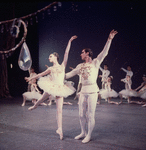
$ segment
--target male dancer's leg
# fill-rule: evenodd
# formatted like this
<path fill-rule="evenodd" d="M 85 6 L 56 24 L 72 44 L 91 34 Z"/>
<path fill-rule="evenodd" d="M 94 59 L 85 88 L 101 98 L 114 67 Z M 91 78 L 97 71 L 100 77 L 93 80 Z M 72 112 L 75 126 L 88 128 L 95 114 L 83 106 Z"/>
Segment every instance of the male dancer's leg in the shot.
<path fill-rule="evenodd" d="M 88 133 L 84 139 L 83 139 L 82 143 L 86 143 L 90 141 L 92 132 L 94 128 L 95 124 L 95 112 L 96 108 L 97 98 L 98 94 L 96 93 L 92 94 L 88 94 L 87 103 L 88 101 Z"/>
<path fill-rule="evenodd" d="M 81 134 L 80 134 L 74 138 L 78 140 L 79 139 L 85 137 L 86 133 L 86 124 L 87 120 L 86 116 L 87 108 L 87 104 L 86 95 L 82 94 L 80 94 L 79 101 L 79 117 L 81 129 Z"/>

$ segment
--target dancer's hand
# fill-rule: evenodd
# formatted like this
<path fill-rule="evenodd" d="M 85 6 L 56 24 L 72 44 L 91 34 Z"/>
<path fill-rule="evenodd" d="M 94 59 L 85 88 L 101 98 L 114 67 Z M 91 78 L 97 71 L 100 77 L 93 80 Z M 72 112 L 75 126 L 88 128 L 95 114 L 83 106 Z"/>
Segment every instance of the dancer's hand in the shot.
<path fill-rule="evenodd" d="M 108 39 L 113 39 L 114 37 L 118 32 L 113 29 L 110 33 Z"/>
<path fill-rule="evenodd" d="M 103 77 L 101 76 L 103 75 L 99 75 L 99 78 Z"/>
<path fill-rule="evenodd" d="M 25 82 L 28 82 L 32 79 L 29 77 L 28 77 L 23 78 L 27 81 Z"/>
<path fill-rule="evenodd" d="M 72 70 L 75 68 L 72 67 L 68 67 Z"/>
<path fill-rule="evenodd" d="M 75 35 L 71 37 L 69 41 L 72 42 L 73 40 L 77 38 L 77 36 Z"/>
<path fill-rule="evenodd" d="M 48 68 L 50 67 L 48 65 L 44 65 Z"/>

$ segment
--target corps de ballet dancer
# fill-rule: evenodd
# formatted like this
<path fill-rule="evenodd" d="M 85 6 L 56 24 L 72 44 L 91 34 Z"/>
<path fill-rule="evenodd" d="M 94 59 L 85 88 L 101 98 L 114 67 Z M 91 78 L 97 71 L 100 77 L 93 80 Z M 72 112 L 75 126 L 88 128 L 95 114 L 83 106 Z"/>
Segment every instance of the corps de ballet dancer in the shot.
<path fill-rule="evenodd" d="M 138 96 L 139 97 L 143 99 L 146 100 L 146 75 L 143 75 L 142 80 L 143 78 L 143 81 L 140 86 L 135 89 L 136 92 L 137 90 Z M 146 107 L 146 102 L 140 102 L 141 104 L 145 104 L 143 105 L 142 106 L 142 107 Z"/>
<path fill-rule="evenodd" d="M 101 98 L 106 99 L 108 99 L 108 103 L 113 104 L 118 104 L 116 105 L 120 104 L 117 102 L 111 101 L 112 96 L 114 98 L 118 97 L 118 94 L 115 90 L 111 89 L 111 86 L 113 78 L 111 75 L 110 77 L 108 77 L 105 81 L 105 89 L 101 89 L 99 92 L 99 99 L 97 103 L 98 104 L 102 103 L 101 102 Z"/>
<path fill-rule="evenodd" d="M 35 104 L 37 100 L 41 98 L 42 97 L 42 93 L 41 95 L 40 92 L 37 87 L 37 84 L 36 83 L 32 83 L 31 85 L 31 89 L 29 90 L 31 90 L 29 93 L 29 91 L 22 94 L 23 98 L 23 101 L 22 106 L 25 106 L 26 100 L 32 101 L 33 104 Z M 48 104 L 44 103 L 40 103 L 40 105 L 46 106 Z"/>
<path fill-rule="evenodd" d="M 102 73 L 102 75 L 99 75 L 99 78 L 101 78 L 102 85 L 102 89 L 106 89 L 105 88 L 106 81 L 109 75 L 110 75 L 110 70 L 109 72 L 108 67 L 105 63 L 104 65 L 104 70 L 102 67 L 101 69 L 101 65 L 99 68 Z"/>
<path fill-rule="evenodd" d="M 120 69 L 122 70 L 127 73 L 126 74 L 125 79 L 127 75 L 130 77 L 131 86 L 132 84 L 132 79 L 133 73 L 130 66 L 127 66 L 127 70 L 123 68 Z"/>
<path fill-rule="evenodd" d="M 137 97 L 137 92 L 131 89 L 131 83 L 132 85 L 131 80 L 131 79 L 129 75 L 126 75 L 126 78 L 120 80 L 125 83 L 125 89 L 124 89 L 119 92 L 119 96 L 121 101 L 120 100 L 120 105 L 123 101 L 122 98 L 123 98 L 127 99 L 128 103 L 134 103 L 134 101 L 131 101 L 131 97 Z"/>
<path fill-rule="evenodd" d="M 107 55 L 112 41 L 114 37 L 117 33 L 117 31 L 113 30 L 110 33 L 106 43 L 103 50 L 102 51 L 96 58 L 92 60 L 92 56 L 93 54 L 91 50 L 92 49 L 87 48 L 83 49 L 81 54 L 81 58 L 84 62 L 78 65 L 77 66 L 77 67 L 70 72 L 66 74 L 66 79 L 70 78 L 76 75 L 80 75 L 81 77 L 81 81 L 82 85 L 79 98 L 79 116 L 81 128 L 81 134 L 80 134 L 74 138 L 77 140 L 84 138 L 81 143 L 86 143 L 90 141 L 92 132 L 94 128 L 95 124 L 95 113 L 97 100 L 98 94 L 96 93 L 100 90 L 99 89 L 96 83 L 100 65 L 103 61 L 104 59 Z M 86 132 L 86 123 L 88 126 L 88 132 Z"/>
<path fill-rule="evenodd" d="M 36 108 L 39 104 L 45 100 L 51 95 L 56 98 L 55 101 L 56 99 L 57 118 L 57 122 L 58 128 L 56 131 L 57 134 L 59 134 L 61 140 L 63 139 L 62 122 L 62 112 L 63 102 L 63 98 L 73 94 L 76 90 L 75 89 L 72 85 L 66 85 L 64 84 L 65 68 L 67 63 L 69 51 L 71 46 L 71 42 L 78 37 L 76 36 L 72 36 L 70 39 L 66 48 L 63 61 L 61 65 L 58 62 L 59 57 L 58 53 L 55 52 L 51 54 L 50 53 L 49 60 L 52 64 L 53 62 L 53 66 L 50 67 L 45 70 L 44 72 L 40 73 L 34 77 L 30 78 L 26 78 L 26 81 L 30 81 L 31 79 L 35 79 L 39 78 L 38 83 L 38 85 L 44 92 L 41 98 L 36 102 L 34 106 L 27 108 L 30 110 L 32 110 Z M 47 76 L 44 75 L 49 75 Z"/>

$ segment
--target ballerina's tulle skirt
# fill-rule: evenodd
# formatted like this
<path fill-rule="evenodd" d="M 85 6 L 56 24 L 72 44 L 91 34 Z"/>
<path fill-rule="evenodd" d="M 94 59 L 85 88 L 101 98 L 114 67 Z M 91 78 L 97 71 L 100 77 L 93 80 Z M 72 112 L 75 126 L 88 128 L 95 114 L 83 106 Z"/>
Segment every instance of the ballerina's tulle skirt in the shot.
<path fill-rule="evenodd" d="M 48 80 L 44 80 L 43 76 L 42 78 L 40 78 L 37 84 L 38 84 L 38 85 L 43 91 L 48 93 L 48 94 L 53 96 L 54 97 L 58 96 L 59 97 L 65 97 L 65 98 L 73 94 L 76 90 L 73 86 L 72 81 L 68 81 L 64 83 L 66 84 L 61 85 L 55 84 L 52 82 Z"/>
<path fill-rule="evenodd" d="M 101 89 L 99 93 L 101 96 L 101 98 L 106 99 L 110 97 L 116 98 L 117 96 L 118 98 L 118 93 L 112 89 L 111 91 L 106 90 L 102 89 L 102 91 Z"/>
<path fill-rule="evenodd" d="M 119 92 L 119 95 L 120 93 L 123 97 L 124 98 L 133 97 L 137 97 L 138 96 L 136 91 L 130 90 L 125 90 L 125 89 Z"/>
<path fill-rule="evenodd" d="M 146 99 L 146 90 L 145 92 L 139 95 L 139 97 L 143 98 L 141 99 Z"/>
<path fill-rule="evenodd" d="M 38 99 L 39 99 L 43 96 L 39 93 L 34 91 L 30 92 L 27 92 L 23 93 L 23 96 L 25 96 L 27 100 Z"/>

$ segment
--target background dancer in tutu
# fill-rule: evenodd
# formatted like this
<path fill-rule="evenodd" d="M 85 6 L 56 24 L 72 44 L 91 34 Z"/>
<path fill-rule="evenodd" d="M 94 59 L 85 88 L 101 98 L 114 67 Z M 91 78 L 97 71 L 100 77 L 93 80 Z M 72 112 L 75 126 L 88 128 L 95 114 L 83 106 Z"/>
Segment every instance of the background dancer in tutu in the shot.
<path fill-rule="evenodd" d="M 105 81 L 105 89 L 101 89 L 99 92 L 99 99 L 97 103 L 98 104 L 102 103 L 101 102 L 101 98 L 106 99 L 108 99 L 108 103 L 115 104 L 119 105 L 118 104 L 120 103 L 112 101 L 111 100 L 112 96 L 114 98 L 118 97 L 118 94 L 115 90 L 111 89 L 111 86 L 113 78 L 111 75 L 110 77 L 108 77 Z"/>
<path fill-rule="evenodd" d="M 96 58 L 92 60 L 92 56 L 93 54 L 91 50 L 92 49 L 87 48 L 83 49 L 81 55 L 81 59 L 85 62 L 78 65 L 77 66 L 77 67 L 70 72 L 66 74 L 66 79 L 67 79 L 79 74 L 81 77 L 81 81 L 82 85 L 80 93 L 79 102 L 79 114 L 81 129 L 81 134 L 80 134 L 74 138 L 77 139 L 84 138 L 82 141 L 82 143 L 86 143 L 90 141 L 92 132 L 94 128 L 95 124 L 95 112 L 98 94 L 96 93 L 100 90 L 99 89 L 96 82 L 100 65 L 106 56 L 107 56 L 112 40 L 117 33 L 117 31 L 112 30 L 109 35 L 108 39 L 102 51 Z M 86 131 L 86 124 L 88 124 L 88 134 Z"/>
<path fill-rule="evenodd" d="M 58 62 L 59 57 L 58 53 L 55 52 L 51 54 L 50 53 L 49 60 L 52 64 L 53 62 L 53 66 L 50 67 L 45 71 L 41 73 L 40 73 L 34 77 L 30 78 L 26 78 L 27 82 L 28 81 L 32 79 L 40 78 L 38 82 L 39 87 L 44 90 L 44 92 L 42 96 L 37 102 L 34 106 L 30 107 L 29 110 L 35 109 L 38 105 L 49 97 L 49 95 L 51 95 L 56 98 L 57 116 L 57 120 L 58 128 L 55 132 L 59 134 L 61 140 L 63 139 L 62 122 L 62 113 L 63 101 L 63 97 L 67 97 L 75 92 L 75 88 L 70 84 L 66 85 L 64 84 L 65 68 L 67 63 L 68 57 L 69 52 L 71 44 L 72 41 L 77 38 L 77 36 L 73 36 L 69 41 L 64 55 L 64 59 L 61 65 Z M 45 77 L 41 77 L 44 76 L 46 76 Z M 44 75 L 49 75 L 47 76 Z"/>
<path fill-rule="evenodd" d="M 35 104 L 39 98 L 40 99 L 42 96 L 43 95 L 39 93 L 41 93 L 38 89 L 36 84 L 34 83 L 32 84 L 31 85 L 31 92 L 29 92 L 29 91 L 22 94 L 23 96 L 23 101 L 22 106 L 25 106 L 26 100 L 32 101 L 33 104 Z M 45 103 L 40 103 L 40 105 L 44 106 L 48 105 Z"/>
<path fill-rule="evenodd" d="M 128 103 L 138 103 L 136 104 L 140 103 L 138 102 L 131 101 L 131 97 L 137 97 L 137 92 L 135 92 L 135 91 L 131 89 L 131 83 L 132 85 L 131 79 L 129 75 L 126 75 L 126 78 L 120 80 L 125 83 L 125 89 L 119 92 L 119 96 L 121 100 L 120 105 L 123 101 L 122 98 L 123 98 L 127 99 Z"/>
<path fill-rule="evenodd" d="M 104 69 L 100 67 L 102 66 L 99 67 L 100 71 L 101 69 L 102 75 L 99 75 L 99 78 L 101 78 L 102 85 L 102 89 L 105 89 L 105 84 L 109 75 L 110 75 L 110 70 L 109 72 L 108 67 L 105 63 L 104 68 Z"/>
<path fill-rule="evenodd" d="M 138 97 L 142 98 L 142 99 L 146 100 L 146 75 L 143 75 L 142 80 L 143 78 L 144 83 L 143 81 L 139 87 L 134 90 L 137 91 L 138 91 Z M 146 102 L 140 102 L 141 104 L 145 104 L 141 106 L 145 107 L 146 106 Z"/>

